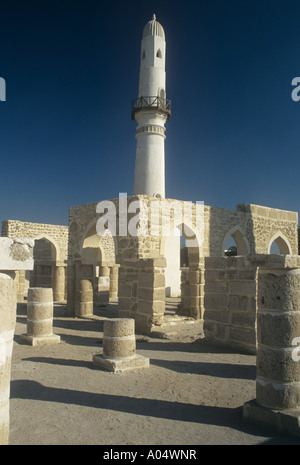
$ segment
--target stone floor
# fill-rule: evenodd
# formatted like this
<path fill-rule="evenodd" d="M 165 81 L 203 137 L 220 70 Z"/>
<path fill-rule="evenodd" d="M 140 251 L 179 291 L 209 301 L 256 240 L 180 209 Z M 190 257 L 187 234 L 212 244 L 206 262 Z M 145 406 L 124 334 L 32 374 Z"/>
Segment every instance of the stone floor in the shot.
<path fill-rule="evenodd" d="M 60 335 L 61 343 L 53 346 L 33 347 L 22 344 L 20 336 L 26 332 L 26 304 L 19 304 L 13 352 L 10 410 L 10 445 L 19 445 L 217 445 L 300 444 L 297 439 L 276 434 L 269 430 L 245 423 L 242 416 L 242 405 L 255 397 L 255 387 L 256 357 L 212 346 L 206 343 L 202 336 L 202 326 L 195 324 L 182 324 L 178 330 L 163 332 L 157 337 L 147 337 L 137 334 L 137 353 L 150 358 L 150 368 L 121 374 L 114 374 L 99 370 L 92 362 L 93 355 L 101 353 L 104 319 L 117 316 L 117 302 L 95 308 L 95 316 L 89 319 L 69 318 L 66 314 L 64 305 L 56 305 L 54 313 L 54 333 Z M 168 300 L 168 318 L 173 319 L 176 301 Z"/>

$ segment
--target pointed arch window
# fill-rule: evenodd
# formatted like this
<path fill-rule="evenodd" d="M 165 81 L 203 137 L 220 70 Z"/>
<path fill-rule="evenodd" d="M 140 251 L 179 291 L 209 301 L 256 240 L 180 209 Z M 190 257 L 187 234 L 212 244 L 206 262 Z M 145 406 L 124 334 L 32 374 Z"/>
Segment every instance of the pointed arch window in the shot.
<path fill-rule="evenodd" d="M 158 49 L 156 56 L 156 57 L 161 58 L 162 58 L 162 53 L 160 49 Z"/>

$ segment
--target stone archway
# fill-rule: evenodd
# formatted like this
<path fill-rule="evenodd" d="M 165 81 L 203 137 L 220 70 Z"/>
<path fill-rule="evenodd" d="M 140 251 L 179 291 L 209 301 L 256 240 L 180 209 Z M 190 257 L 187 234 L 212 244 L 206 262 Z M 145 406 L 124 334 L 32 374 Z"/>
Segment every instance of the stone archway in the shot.
<path fill-rule="evenodd" d="M 116 299 L 118 294 L 118 266 L 116 263 L 116 253 L 117 245 L 115 236 L 107 229 L 103 235 L 98 234 L 96 228 L 96 221 L 92 221 L 86 228 L 81 240 L 80 247 L 80 259 L 76 265 L 76 280 L 75 285 L 76 289 L 75 296 L 75 312 L 77 316 L 93 315 L 94 304 L 98 305 L 109 301 L 110 298 Z M 91 299 L 91 291 L 93 295 Z"/>
<path fill-rule="evenodd" d="M 268 255 L 269 254 L 271 253 L 271 249 L 273 244 L 276 243 L 276 244 L 278 248 L 279 254 L 286 255 L 287 255 L 291 254 L 291 250 L 292 250 L 288 240 L 279 230 L 277 233 L 273 235 L 268 244 L 267 251 Z"/>
<path fill-rule="evenodd" d="M 188 220 L 174 220 L 175 226 L 171 230 L 171 234 L 167 236 L 164 230 L 162 234 L 160 249 L 160 255 L 166 259 L 167 265 L 165 269 L 166 289 L 172 286 L 172 279 L 175 284 L 175 292 L 180 298 L 180 303 L 177 309 L 178 313 L 198 319 L 203 319 L 203 307 L 202 303 L 203 299 L 201 284 L 201 274 L 203 271 L 200 267 L 200 261 L 201 257 L 200 250 L 201 240 L 200 233 Z M 187 250 L 188 266 L 182 268 L 180 265 L 180 246 L 182 237 L 185 237 L 185 245 Z M 168 233 L 169 229 L 167 226 L 166 230 Z M 177 292 L 179 284 L 179 292 Z"/>
<path fill-rule="evenodd" d="M 61 259 L 58 245 L 53 238 L 47 235 L 41 235 L 34 239 L 35 241 L 33 253 L 34 259 L 34 269 L 31 273 L 29 278 L 31 287 L 51 287 L 53 290 L 53 298 L 54 302 L 61 302 L 66 300 L 66 282 L 65 263 Z"/>
<path fill-rule="evenodd" d="M 33 251 L 34 268 L 32 272 L 30 272 L 29 283 L 29 287 L 38 287 L 53 288 L 55 279 L 55 270 L 57 255 L 57 247 L 54 243 L 49 237 L 43 236 L 39 236 L 35 239 Z M 57 298 L 53 296 L 53 300 L 57 300 Z"/>
<path fill-rule="evenodd" d="M 230 229 L 225 236 L 222 243 L 221 254 L 223 257 L 225 254 L 226 244 L 228 240 L 230 237 L 234 240 L 236 247 L 236 255 L 248 255 L 250 252 L 250 246 L 248 241 L 246 235 L 240 226 L 237 225 Z"/>

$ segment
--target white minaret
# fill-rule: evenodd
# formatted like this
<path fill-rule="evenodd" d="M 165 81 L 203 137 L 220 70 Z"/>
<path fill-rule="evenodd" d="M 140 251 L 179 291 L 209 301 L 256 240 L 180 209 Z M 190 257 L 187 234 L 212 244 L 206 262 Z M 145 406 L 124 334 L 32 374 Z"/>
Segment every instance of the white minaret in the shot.
<path fill-rule="evenodd" d="M 146 24 L 143 31 L 143 35 L 141 45 L 141 52 L 138 100 L 133 101 L 132 108 L 132 118 L 138 122 L 136 138 L 137 140 L 134 185 L 134 195 L 143 194 L 151 196 L 159 196 L 165 199 L 165 122 L 170 119 L 170 101 L 166 99 L 166 77 L 165 68 L 166 46 L 164 30 L 160 23 L 156 21 L 155 15 L 153 15 L 153 19 Z"/>

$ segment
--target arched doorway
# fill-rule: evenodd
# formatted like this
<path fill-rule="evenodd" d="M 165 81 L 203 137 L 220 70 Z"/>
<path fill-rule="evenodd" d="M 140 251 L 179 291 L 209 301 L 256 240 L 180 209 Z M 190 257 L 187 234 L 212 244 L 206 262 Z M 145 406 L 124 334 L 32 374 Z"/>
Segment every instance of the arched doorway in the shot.
<path fill-rule="evenodd" d="M 270 240 L 268 244 L 268 249 L 267 253 L 270 254 L 279 254 L 286 255 L 291 254 L 291 248 L 288 240 L 282 233 L 278 232 L 270 239 Z"/>
<path fill-rule="evenodd" d="M 250 253 L 249 243 L 243 230 L 239 226 L 235 226 L 229 231 L 228 231 L 223 240 L 221 252 L 222 256 L 229 256 L 246 255 Z"/>
<path fill-rule="evenodd" d="M 77 280 L 76 284 L 77 292 L 77 301 L 75 306 L 77 316 L 84 315 L 93 314 L 94 306 L 100 306 L 103 304 L 108 303 L 111 298 L 116 299 L 118 291 L 118 266 L 116 263 L 116 245 L 115 238 L 107 228 L 103 235 L 99 235 L 96 229 L 96 223 L 94 220 L 86 229 L 82 239 L 80 249 L 81 263 L 77 265 Z M 85 289 L 85 295 L 83 292 L 83 286 Z M 86 304 L 82 303 L 85 298 Z M 91 291 L 93 295 L 91 299 Z"/>
<path fill-rule="evenodd" d="M 57 253 L 57 248 L 54 244 L 52 240 L 46 237 L 42 237 L 35 240 L 33 252 L 34 264 L 34 270 L 30 274 L 30 287 L 44 287 L 48 288 L 53 287 L 54 281 L 54 271 L 56 263 Z"/>
<path fill-rule="evenodd" d="M 166 260 L 165 277 L 166 297 L 174 298 L 178 299 L 177 304 L 174 308 L 175 312 L 181 315 L 190 316 L 199 320 L 202 317 L 201 306 L 200 273 L 201 275 L 200 264 L 200 238 L 192 224 L 180 222 L 171 230 L 169 235 L 163 234 L 161 242 L 161 254 Z"/>

